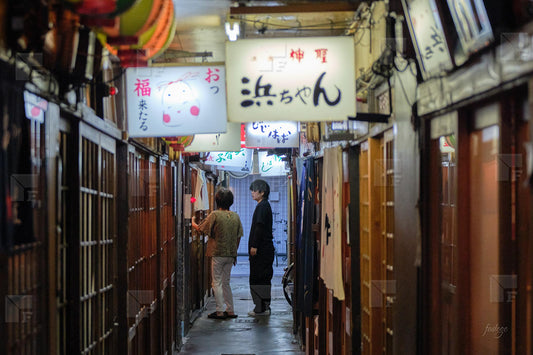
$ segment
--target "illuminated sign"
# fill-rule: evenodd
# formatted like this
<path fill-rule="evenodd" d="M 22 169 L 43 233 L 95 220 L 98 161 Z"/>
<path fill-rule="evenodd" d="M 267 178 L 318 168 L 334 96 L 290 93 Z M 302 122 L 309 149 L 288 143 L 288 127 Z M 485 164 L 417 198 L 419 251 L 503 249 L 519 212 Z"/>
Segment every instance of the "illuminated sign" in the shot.
<path fill-rule="evenodd" d="M 444 71 L 452 69 L 453 65 L 452 61 L 437 8 L 434 0 L 402 0 L 404 11 L 407 15 L 409 28 L 417 54 L 424 79 L 438 75 Z"/>
<path fill-rule="evenodd" d="M 276 176 L 285 175 L 290 171 L 286 167 L 285 163 L 280 156 L 274 154 L 268 155 L 267 151 L 259 151 L 258 154 L 258 159 L 259 171 L 262 176 Z"/>
<path fill-rule="evenodd" d="M 228 97 L 228 120 L 235 122 L 279 121 L 317 121 L 346 120 L 348 116 L 356 116 L 354 43 L 352 37 L 301 37 L 303 38 L 249 39 L 226 43 L 226 62 Z"/>
<path fill-rule="evenodd" d="M 250 173 L 252 170 L 252 162 L 253 150 L 244 148 L 243 148 L 238 152 L 212 152 L 208 154 L 204 163 L 207 165 L 216 165 L 218 169 L 223 170 L 245 173 Z"/>
<path fill-rule="evenodd" d="M 263 148 L 271 148 L 282 147 L 284 148 L 299 147 L 298 122 L 282 122 L 272 121 L 270 122 L 256 122 L 246 123 L 245 127 L 246 131 L 246 147 Z"/>
<path fill-rule="evenodd" d="M 195 135 L 191 144 L 184 149 L 185 152 L 209 152 L 216 151 L 239 152 L 241 148 L 240 138 L 241 138 L 241 123 L 227 123 L 227 133 L 209 134 L 199 134 Z"/>
<path fill-rule="evenodd" d="M 128 133 L 132 137 L 153 137 L 182 136 L 203 133 L 219 133 L 226 132 L 227 117 L 226 112 L 225 72 L 224 66 L 216 65 L 204 66 L 178 67 L 156 67 L 128 68 L 126 72 L 126 90 Z"/>

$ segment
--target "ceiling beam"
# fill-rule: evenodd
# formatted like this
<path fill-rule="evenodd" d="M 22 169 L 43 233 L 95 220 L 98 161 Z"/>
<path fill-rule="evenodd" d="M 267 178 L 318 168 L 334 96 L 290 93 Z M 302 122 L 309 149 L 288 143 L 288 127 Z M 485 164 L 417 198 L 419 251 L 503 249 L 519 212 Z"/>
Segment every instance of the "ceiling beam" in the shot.
<path fill-rule="evenodd" d="M 230 7 L 230 15 L 262 14 L 285 13 L 323 12 L 331 12 L 352 11 L 356 11 L 358 6 L 355 4 L 343 2 L 336 3 L 310 3 L 294 4 L 282 6 L 250 6 Z"/>

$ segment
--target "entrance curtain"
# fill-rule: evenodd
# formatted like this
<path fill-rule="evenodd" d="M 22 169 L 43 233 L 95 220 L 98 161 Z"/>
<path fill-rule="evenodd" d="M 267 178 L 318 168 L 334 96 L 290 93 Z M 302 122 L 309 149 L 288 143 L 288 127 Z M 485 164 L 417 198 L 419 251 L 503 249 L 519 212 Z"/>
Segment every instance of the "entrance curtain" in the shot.
<path fill-rule="evenodd" d="M 341 147 L 337 147 L 324 149 L 323 166 L 323 171 L 322 175 L 323 179 L 321 196 L 322 202 L 321 225 L 321 247 L 320 276 L 323 280 L 327 288 L 333 290 L 333 296 L 340 300 L 344 300 L 345 295 L 342 274 L 342 179 L 343 175 L 342 164 L 342 152 Z"/>

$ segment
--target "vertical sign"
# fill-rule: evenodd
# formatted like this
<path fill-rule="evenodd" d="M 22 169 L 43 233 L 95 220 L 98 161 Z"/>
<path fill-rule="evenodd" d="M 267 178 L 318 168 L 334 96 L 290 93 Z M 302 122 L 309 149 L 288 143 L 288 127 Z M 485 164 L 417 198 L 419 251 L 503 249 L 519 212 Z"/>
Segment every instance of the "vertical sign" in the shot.
<path fill-rule="evenodd" d="M 128 132 L 131 137 L 154 137 L 183 136 L 201 133 L 218 133 L 225 132 L 227 119 L 226 112 L 225 72 L 224 66 L 216 65 L 177 67 L 154 67 L 128 68 L 126 72 L 126 92 Z"/>
<path fill-rule="evenodd" d="M 409 28 L 422 71 L 422 75 L 425 80 L 442 72 L 453 68 L 453 64 L 447 44 L 437 8 L 434 0 L 402 0 L 404 11 L 407 15 Z"/>
<path fill-rule="evenodd" d="M 228 120 L 236 122 L 279 121 L 314 121 L 347 120 L 347 116 L 356 116 L 354 43 L 352 37 L 303 37 L 305 38 L 249 39 L 226 43 L 226 60 L 228 99 Z"/>

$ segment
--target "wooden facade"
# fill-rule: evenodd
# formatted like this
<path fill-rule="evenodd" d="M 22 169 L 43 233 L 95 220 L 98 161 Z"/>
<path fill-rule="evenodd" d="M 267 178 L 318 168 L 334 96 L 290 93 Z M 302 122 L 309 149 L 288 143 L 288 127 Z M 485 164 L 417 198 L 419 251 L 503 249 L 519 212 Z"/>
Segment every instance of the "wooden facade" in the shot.
<path fill-rule="evenodd" d="M 427 316 L 431 336 L 425 345 L 433 352 L 444 352 L 452 354 L 467 352 L 473 354 L 483 351 L 514 354 L 526 353 L 532 349 L 528 335 L 532 327 L 528 317 L 531 307 L 531 294 L 527 289 L 531 282 L 531 274 L 527 266 L 530 255 L 530 190 L 522 169 L 525 143 L 530 137 L 529 119 L 524 114 L 525 92 L 523 87 L 514 90 L 500 100 L 489 100 L 431 119 L 428 155 L 432 156 L 430 168 L 432 172 L 429 187 L 436 193 L 430 194 L 428 224 L 431 237 L 427 241 L 426 250 L 436 256 L 428 266 L 426 303 L 435 311 Z M 469 314 L 467 318 L 461 316 L 467 309 Z"/>
<path fill-rule="evenodd" d="M 194 312 L 204 306 L 208 286 L 202 281 L 191 294 L 181 292 L 192 279 L 187 273 L 192 267 L 199 280 L 208 280 L 209 274 L 201 256 L 203 239 L 195 243 L 190 237 L 190 228 L 183 217 L 184 195 L 187 186 L 183 183 L 191 169 L 183 158 L 170 160 L 167 153 L 149 142 L 124 141 L 117 129 L 110 129 L 109 123 L 96 117 L 80 117 L 50 102 L 45 123 L 29 120 L 14 109 L 22 99 L 22 89 L 13 90 L 13 101 L 9 103 L 9 126 L 22 132 L 6 151 L 14 156 L 8 168 L 11 176 L 18 179 L 20 190 L 13 190 L 17 217 L 12 231 L 6 230 L 12 237 L 11 242 L 3 246 L 0 255 L 0 268 L 6 272 L 0 285 L 7 304 L 2 309 L 3 322 L 1 326 L 6 335 L 0 343 L 2 353 L 10 354 L 43 353 L 65 354 L 144 353 L 171 353 L 179 349 Z M 184 262 L 186 254 L 201 261 L 194 263 Z"/>

